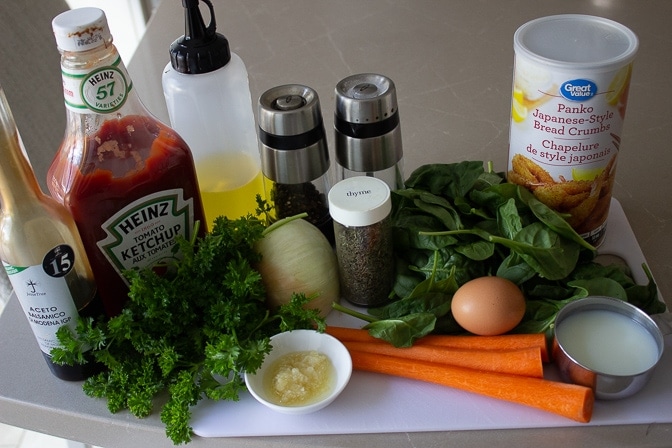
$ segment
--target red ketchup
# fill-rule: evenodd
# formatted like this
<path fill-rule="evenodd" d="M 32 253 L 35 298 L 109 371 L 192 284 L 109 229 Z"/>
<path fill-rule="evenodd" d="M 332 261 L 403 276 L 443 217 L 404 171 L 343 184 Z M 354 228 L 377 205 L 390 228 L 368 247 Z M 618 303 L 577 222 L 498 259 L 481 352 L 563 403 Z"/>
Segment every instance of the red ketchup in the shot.
<path fill-rule="evenodd" d="M 119 314 L 127 300 L 128 286 L 122 274 L 127 269 L 136 269 L 159 265 L 176 257 L 175 236 L 179 234 L 189 239 L 193 233 L 195 221 L 200 221 L 200 234 L 205 232 L 205 221 L 192 157 L 187 145 L 176 132 L 149 116 L 130 115 L 117 119 L 109 119 L 102 124 L 98 131 L 86 140 L 84 149 L 73 149 L 73 141 L 67 137 L 48 172 L 49 186 L 55 196 L 61 198 L 74 217 L 90 261 L 106 313 L 110 316 Z M 81 161 L 72 156 L 81 154 Z"/>

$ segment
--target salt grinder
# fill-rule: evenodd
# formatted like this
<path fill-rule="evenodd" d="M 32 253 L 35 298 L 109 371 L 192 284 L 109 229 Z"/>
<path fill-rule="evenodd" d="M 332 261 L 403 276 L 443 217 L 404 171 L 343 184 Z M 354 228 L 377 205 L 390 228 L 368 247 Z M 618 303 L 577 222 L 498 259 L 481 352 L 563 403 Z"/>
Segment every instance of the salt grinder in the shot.
<path fill-rule="evenodd" d="M 333 245 L 333 225 L 329 212 L 327 195 L 331 185 L 329 174 L 330 163 L 328 149 L 318 95 L 312 88 L 297 84 L 290 84 L 271 88 L 260 96 L 258 107 L 259 137 L 265 193 L 275 208 L 275 220 L 305 212 L 308 214 L 308 220 L 319 228 Z"/>
<path fill-rule="evenodd" d="M 395 85 L 391 78 L 378 74 L 366 73 L 353 75 L 345 78 L 336 85 L 335 94 L 336 99 L 334 124 L 335 132 L 335 151 L 337 163 L 337 180 L 358 176 L 376 177 L 386 182 L 391 190 L 403 188 L 403 154 L 401 132 Z"/>

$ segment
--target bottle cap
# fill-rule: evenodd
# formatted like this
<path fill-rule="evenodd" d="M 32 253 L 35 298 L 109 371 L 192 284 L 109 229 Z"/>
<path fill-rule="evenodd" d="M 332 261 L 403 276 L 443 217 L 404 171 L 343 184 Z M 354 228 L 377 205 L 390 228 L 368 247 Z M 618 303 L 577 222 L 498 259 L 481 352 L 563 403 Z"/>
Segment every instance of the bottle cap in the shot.
<path fill-rule="evenodd" d="M 55 17 L 52 21 L 52 27 L 58 48 L 64 51 L 75 51 L 79 52 L 88 50 L 104 44 L 107 42 L 111 42 L 112 38 L 104 11 L 98 8 L 92 7 L 85 7 L 70 10 L 62 13 Z"/>
<path fill-rule="evenodd" d="M 178 73 L 195 74 L 212 72 L 228 64 L 231 58 L 228 40 L 223 35 L 216 32 L 216 24 L 213 5 L 210 0 L 201 0 L 208 6 L 210 13 L 210 23 L 206 27 L 199 8 L 199 0 L 183 0 L 182 3 L 185 9 L 185 34 L 173 42 L 170 47 L 170 57 L 172 66 Z"/>
<path fill-rule="evenodd" d="M 376 128 L 364 129 L 351 129 L 344 132 L 350 135 L 360 138 L 383 135 L 393 128 L 399 120 L 388 123 L 391 128 L 386 130 L 382 124 L 397 115 L 397 101 L 395 84 L 391 79 L 383 75 L 372 73 L 363 73 L 349 76 L 339 81 L 335 88 L 336 101 L 335 116 L 350 125 L 370 125 L 377 123 Z"/>
<path fill-rule="evenodd" d="M 318 94 L 312 88 L 297 84 L 289 84 L 271 88 L 261 95 L 258 103 L 259 137 L 262 160 L 262 170 L 265 176 L 276 182 L 293 184 L 313 181 L 327 172 L 330 165 L 327 143 Z"/>
<path fill-rule="evenodd" d="M 395 84 L 391 79 L 383 75 L 372 73 L 363 73 L 346 77 L 337 84 L 335 90 L 335 109 L 334 120 L 336 161 L 339 165 L 347 169 L 358 172 L 373 172 L 388 169 L 401 161 L 403 154 L 400 125 Z"/>
<path fill-rule="evenodd" d="M 333 220 L 343 225 L 351 227 L 362 227 L 374 224 L 381 221 L 388 216 L 392 209 L 391 194 L 389 187 L 385 182 L 377 178 L 366 176 L 356 176 L 342 180 L 332 187 L 328 194 L 329 210 Z"/>

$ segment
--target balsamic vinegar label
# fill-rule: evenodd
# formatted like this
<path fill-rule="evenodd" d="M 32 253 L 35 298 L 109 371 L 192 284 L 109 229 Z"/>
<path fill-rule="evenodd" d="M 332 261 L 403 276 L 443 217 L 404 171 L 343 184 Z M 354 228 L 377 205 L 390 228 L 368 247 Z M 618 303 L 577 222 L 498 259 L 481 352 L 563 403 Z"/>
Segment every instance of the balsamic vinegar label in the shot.
<path fill-rule="evenodd" d="M 72 271 L 75 263 L 75 254 L 71 247 L 66 245 L 59 245 L 50 250 L 43 259 L 42 264 L 30 266 L 18 266 L 9 264 L 3 260 L 3 265 L 16 295 L 27 318 L 40 348 L 44 353 L 49 354 L 51 349 L 59 345 L 56 335 L 57 330 L 64 325 L 68 325 L 74 332 L 77 322 L 78 312 L 66 280 L 66 275 Z"/>

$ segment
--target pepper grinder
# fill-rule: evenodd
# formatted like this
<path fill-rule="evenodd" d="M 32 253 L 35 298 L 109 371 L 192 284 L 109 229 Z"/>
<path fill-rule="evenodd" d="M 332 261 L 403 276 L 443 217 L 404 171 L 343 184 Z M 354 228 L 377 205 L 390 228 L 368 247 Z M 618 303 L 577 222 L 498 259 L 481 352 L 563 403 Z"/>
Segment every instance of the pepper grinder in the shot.
<path fill-rule="evenodd" d="M 337 181 L 356 176 L 366 176 L 378 178 L 386 182 L 391 190 L 403 189 L 403 154 L 401 132 L 395 85 L 391 79 L 382 75 L 370 73 L 351 75 L 340 81 L 335 88 L 336 101 L 334 126 L 335 130 L 335 151 L 337 163 Z"/>
<path fill-rule="evenodd" d="M 265 193 L 274 207 L 273 221 L 304 212 L 308 214 L 307 220 L 319 228 L 332 244 L 334 240 L 332 220 L 329 212 L 327 195 L 331 185 L 329 176 L 330 160 L 318 94 L 312 88 L 297 84 L 288 84 L 269 89 L 260 96 L 258 107 L 259 137 Z"/>

